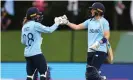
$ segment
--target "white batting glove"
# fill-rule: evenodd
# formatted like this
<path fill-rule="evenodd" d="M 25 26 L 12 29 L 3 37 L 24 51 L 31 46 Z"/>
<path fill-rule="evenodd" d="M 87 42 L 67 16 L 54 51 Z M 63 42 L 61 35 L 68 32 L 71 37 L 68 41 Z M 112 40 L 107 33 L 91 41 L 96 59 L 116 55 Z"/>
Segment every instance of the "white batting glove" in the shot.
<path fill-rule="evenodd" d="M 60 17 L 55 17 L 54 21 L 55 23 L 55 24 L 59 25 L 63 23 L 62 20 L 62 18 Z"/>
<path fill-rule="evenodd" d="M 54 20 L 55 24 L 59 25 L 59 21 L 58 17 L 54 17 L 56 18 Z"/>
<path fill-rule="evenodd" d="M 62 24 L 66 24 L 66 26 L 69 22 L 69 21 L 66 15 L 64 15 L 60 18 L 62 18 Z"/>
<path fill-rule="evenodd" d="M 97 51 L 100 46 L 100 43 L 97 41 L 89 47 L 89 49 L 94 50 L 96 50 Z"/>

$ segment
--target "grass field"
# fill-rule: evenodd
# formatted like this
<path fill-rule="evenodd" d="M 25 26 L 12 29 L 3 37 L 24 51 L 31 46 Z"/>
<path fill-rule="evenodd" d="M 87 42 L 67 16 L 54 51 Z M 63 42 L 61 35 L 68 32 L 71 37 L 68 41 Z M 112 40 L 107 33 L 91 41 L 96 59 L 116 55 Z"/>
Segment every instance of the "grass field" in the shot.
<path fill-rule="evenodd" d="M 43 39 L 42 50 L 48 62 L 49 61 L 56 61 L 61 62 L 59 61 L 67 62 L 71 61 L 71 45 L 72 47 L 71 40 L 72 32 L 70 31 L 56 31 L 51 34 L 44 34 L 42 35 Z M 5 32 L 1 32 L 1 53 L 2 61 L 25 61 L 25 60 L 23 56 L 23 52 L 24 46 L 21 44 L 20 39 L 21 31 L 9 31 Z M 86 60 L 87 43 L 87 31 L 75 31 L 74 41 L 74 45 L 73 60 L 75 62 L 85 62 Z M 112 45 L 113 50 L 115 50 L 119 41 L 120 36 L 121 32 L 115 32 L 114 30 L 111 34 L 110 42 Z"/>

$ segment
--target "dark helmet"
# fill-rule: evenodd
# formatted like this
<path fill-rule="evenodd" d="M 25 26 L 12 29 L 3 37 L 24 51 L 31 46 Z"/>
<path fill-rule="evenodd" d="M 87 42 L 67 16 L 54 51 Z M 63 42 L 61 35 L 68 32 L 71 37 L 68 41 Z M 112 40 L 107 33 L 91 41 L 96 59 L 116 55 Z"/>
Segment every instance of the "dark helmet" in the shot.
<path fill-rule="evenodd" d="M 105 11 L 105 8 L 103 4 L 99 2 L 94 2 L 96 3 L 93 3 L 91 7 L 88 8 L 90 9 L 94 9 L 102 13 L 103 15 Z"/>
<path fill-rule="evenodd" d="M 35 7 L 31 7 L 27 10 L 27 12 L 26 12 L 26 17 L 27 17 L 27 19 L 29 19 L 29 20 L 34 20 L 37 21 L 38 19 L 36 18 L 37 15 L 40 15 L 42 20 L 42 12 L 39 11 L 38 8 Z M 40 19 L 39 20 L 40 20 Z"/>

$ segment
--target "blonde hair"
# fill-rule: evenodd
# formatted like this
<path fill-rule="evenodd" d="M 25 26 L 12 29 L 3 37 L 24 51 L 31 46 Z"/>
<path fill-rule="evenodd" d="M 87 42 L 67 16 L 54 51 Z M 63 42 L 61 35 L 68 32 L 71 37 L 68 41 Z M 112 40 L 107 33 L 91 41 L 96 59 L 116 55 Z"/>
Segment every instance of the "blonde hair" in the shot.
<path fill-rule="evenodd" d="M 23 24 L 22 22 L 23 26 L 28 20 L 27 17 L 24 17 Z"/>

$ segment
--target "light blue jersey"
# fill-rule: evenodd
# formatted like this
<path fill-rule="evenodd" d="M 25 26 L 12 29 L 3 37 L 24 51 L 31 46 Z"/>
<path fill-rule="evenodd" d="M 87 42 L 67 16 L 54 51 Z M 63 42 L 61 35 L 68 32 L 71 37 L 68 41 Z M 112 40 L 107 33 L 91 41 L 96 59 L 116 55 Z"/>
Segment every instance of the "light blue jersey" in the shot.
<path fill-rule="evenodd" d="M 39 54 L 41 54 L 42 53 L 41 48 L 42 40 L 43 38 L 41 36 L 42 31 L 44 33 L 51 33 L 59 27 L 57 26 L 59 25 L 55 24 L 50 27 L 47 27 L 37 22 L 33 21 L 28 21 L 27 24 L 26 22 L 22 28 L 21 41 L 22 45 L 23 44 L 26 46 L 24 52 L 24 56 L 27 57 L 33 56 Z"/>
<path fill-rule="evenodd" d="M 88 48 L 88 52 L 93 52 L 93 51 L 89 49 L 89 47 L 97 41 L 100 41 L 103 37 L 103 31 L 109 31 L 109 24 L 107 20 L 103 17 L 101 18 L 98 20 L 97 21 L 94 17 L 92 20 L 89 19 L 84 22 L 83 23 L 84 27 L 87 28 L 88 28 Z M 107 52 L 106 43 L 102 44 L 100 44 L 100 46 L 98 50 L 99 51 Z M 103 28 L 102 30 L 101 26 L 102 24 Z"/>

